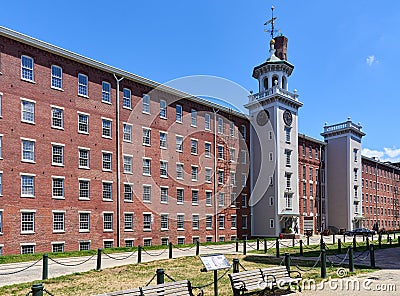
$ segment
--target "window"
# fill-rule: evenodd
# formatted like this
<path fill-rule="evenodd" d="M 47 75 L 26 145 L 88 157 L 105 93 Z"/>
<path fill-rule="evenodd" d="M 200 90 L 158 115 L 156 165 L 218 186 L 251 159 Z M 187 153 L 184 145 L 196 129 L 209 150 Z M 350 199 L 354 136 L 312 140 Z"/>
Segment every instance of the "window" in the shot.
<path fill-rule="evenodd" d="M 195 109 L 191 109 L 191 126 L 196 127 L 197 125 L 197 111 Z"/>
<path fill-rule="evenodd" d="M 269 222 L 270 228 L 274 228 L 274 219 L 270 219 Z"/>
<path fill-rule="evenodd" d="M 89 168 L 89 150 L 85 148 L 79 148 L 79 168 Z"/>
<path fill-rule="evenodd" d="M 164 178 L 168 178 L 168 162 L 166 161 L 160 161 L 160 177 Z"/>
<path fill-rule="evenodd" d="M 147 128 L 143 128 L 143 145 L 150 146 L 151 144 L 151 130 Z"/>
<path fill-rule="evenodd" d="M 358 160 L 358 149 L 354 149 L 353 151 L 354 155 L 354 162 L 357 162 Z"/>
<path fill-rule="evenodd" d="M 183 151 L 183 137 L 179 136 L 176 136 L 176 151 L 181 152 Z"/>
<path fill-rule="evenodd" d="M 177 122 L 181 123 L 182 121 L 182 106 L 180 105 L 176 105 L 176 122 Z"/>
<path fill-rule="evenodd" d="M 247 132 L 246 134 L 247 129 L 246 131 L 246 126 L 245 125 L 241 125 L 241 133 L 244 140 L 246 140 L 246 139 L 247 134 L 246 136 Z"/>
<path fill-rule="evenodd" d="M 206 215 L 206 228 L 207 230 L 211 230 L 212 228 L 212 215 Z"/>
<path fill-rule="evenodd" d="M 33 58 L 23 55 L 21 57 L 21 77 L 23 80 L 34 81 L 34 63 Z"/>
<path fill-rule="evenodd" d="M 293 195 L 292 193 L 284 193 L 285 203 L 285 205 L 286 209 L 290 210 L 292 209 L 292 205 Z"/>
<path fill-rule="evenodd" d="M 306 198 L 303 198 L 303 213 L 306 214 L 307 212 L 307 202 Z"/>
<path fill-rule="evenodd" d="M 34 197 L 34 176 L 30 175 L 22 175 L 21 178 L 21 196 L 24 197 Z"/>
<path fill-rule="evenodd" d="M 32 245 L 24 245 L 22 246 L 21 247 L 21 254 L 34 254 L 34 247 L 36 246 Z"/>
<path fill-rule="evenodd" d="M 180 244 L 184 244 L 185 242 L 185 237 L 179 237 L 178 236 L 177 241 L 178 246 Z"/>
<path fill-rule="evenodd" d="M 313 150 L 312 146 L 309 146 L 309 157 L 312 158 L 313 156 Z"/>
<path fill-rule="evenodd" d="M 123 126 L 123 140 L 127 142 L 132 142 L 132 125 L 124 123 Z"/>
<path fill-rule="evenodd" d="M 234 172 L 230 172 L 230 185 L 232 186 L 236 186 L 236 173 Z"/>
<path fill-rule="evenodd" d="M 112 154 L 108 152 L 103 152 L 102 155 L 102 165 L 103 171 L 111 171 L 112 169 Z"/>
<path fill-rule="evenodd" d="M 87 76 L 83 74 L 78 74 L 78 95 L 84 96 L 87 97 L 88 95 L 88 76 Z"/>
<path fill-rule="evenodd" d="M 246 173 L 242 173 L 242 187 L 246 187 L 247 178 L 247 174 Z M 272 182 L 271 183 L 272 185 Z"/>
<path fill-rule="evenodd" d="M 34 233 L 35 229 L 34 228 L 34 212 L 21 212 L 21 233 Z"/>
<path fill-rule="evenodd" d="M 198 179 L 198 167 L 196 166 L 192 166 L 192 174 L 191 172 L 192 177 L 192 181 L 197 181 Z"/>
<path fill-rule="evenodd" d="M 64 146 L 62 145 L 56 144 L 52 144 L 52 164 L 54 165 L 63 166 L 64 164 Z"/>
<path fill-rule="evenodd" d="M 223 119 L 219 117 L 218 120 L 218 134 L 223 134 L 224 132 L 224 126 Z"/>
<path fill-rule="evenodd" d="M 53 253 L 60 252 L 64 252 L 64 243 L 52 243 L 52 251 Z"/>
<path fill-rule="evenodd" d="M 218 159 L 224 159 L 224 146 L 222 145 L 218 145 Z"/>
<path fill-rule="evenodd" d="M 165 132 L 160 132 L 160 148 L 165 148 L 166 150 L 167 146 L 167 133 Z"/>
<path fill-rule="evenodd" d="M 90 213 L 84 212 L 86 213 L 79 213 L 79 231 L 82 232 L 88 232 L 90 229 Z"/>
<path fill-rule="evenodd" d="M 354 181 L 357 181 L 358 179 L 358 169 L 354 169 Z"/>
<path fill-rule="evenodd" d="M 2 95 L 4 94 L 0 93 L 0 119 L 2 116 Z M 0 65 L 1 67 L 1 63 Z"/>
<path fill-rule="evenodd" d="M 102 192 L 103 198 L 103 200 L 111 201 L 112 199 L 112 183 L 110 182 L 103 182 L 102 184 L 103 190 L 103 194 Z"/>
<path fill-rule="evenodd" d="M 211 157 L 211 143 L 206 142 L 205 145 L 205 157 Z"/>
<path fill-rule="evenodd" d="M 220 184 L 224 184 L 224 177 L 225 179 L 224 174 L 224 170 L 218 170 L 218 183 Z"/>
<path fill-rule="evenodd" d="M 160 100 L 160 118 L 166 119 L 167 117 L 167 105 L 165 100 Z"/>
<path fill-rule="evenodd" d="M 133 193 L 132 184 L 124 184 L 124 200 L 127 201 L 132 201 L 133 199 Z"/>
<path fill-rule="evenodd" d="M 104 231 L 112 231 L 113 229 L 113 213 L 103 213 L 103 219 Z"/>
<path fill-rule="evenodd" d="M 109 103 L 111 103 L 111 87 L 110 83 L 102 81 L 102 102 Z"/>
<path fill-rule="evenodd" d="M 309 180 L 313 180 L 313 168 L 310 167 L 309 170 Z"/>
<path fill-rule="evenodd" d="M 247 219 L 248 221 L 247 216 L 243 215 L 245 216 L 242 216 L 242 229 L 247 229 Z"/>
<path fill-rule="evenodd" d="M 79 199 L 86 199 L 86 200 L 90 198 L 90 181 L 88 180 L 79 180 Z"/>
<path fill-rule="evenodd" d="M 81 251 L 90 250 L 90 242 L 88 241 L 82 241 L 80 242 L 79 243 L 79 250 Z"/>
<path fill-rule="evenodd" d="M 124 216 L 124 230 L 127 231 L 132 231 L 133 229 L 133 213 L 125 213 Z"/>
<path fill-rule="evenodd" d="M 148 114 L 150 114 L 150 96 L 145 94 L 144 96 L 143 94 L 142 101 L 142 112 Z"/>
<path fill-rule="evenodd" d="M 182 214 L 178 214 L 177 217 L 177 229 L 179 230 L 183 230 L 184 228 L 184 215 Z"/>
<path fill-rule="evenodd" d="M 194 205 L 198 205 L 199 198 L 198 193 L 198 191 L 196 190 L 192 190 L 192 204 Z"/>
<path fill-rule="evenodd" d="M 247 162 L 247 152 L 246 150 L 242 150 L 241 152 L 242 156 L 241 159 L 242 157 L 242 164 L 246 164 Z"/>
<path fill-rule="evenodd" d="M 53 232 L 63 232 L 65 231 L 64 227 L 65 217 L 65 213 L 63 212 L 53 212 Z"/>
<path fill-rule="evenodd" d="M 230 148 L 230 160 L 231 162 L 235 162 L 236 160 L 236 149 L 234 148 Z"/>
<path fill-rule="evenodd" d="M 168 187 L 162 187 L 160 188 L 161 192 L 161 203 L 166 204 L 168 203 Z"/>
<path fill-rule="evenodd" d="M 33 140 L 22 140 L 22 161 L 30 162 L 34 162 L 35 160 L 35 141 Z"/>
<path fill-rule="evenodd" d="M 286 143 L 290 143 L 291 139 L 291 128 L 289 127 L 285 127 L 285 139 Z"/>
<path fill-rule="evenodd" d="M 112 248 L 113 246 L 113 241 L 111 240 L 104 240 L 104 248 Z"/>
<path fill-rule="evenodd" d="M 52 194 L 53 198 L 64 198 L 64 178 L 60 178 L 54 177 L 52 179 Z"/>
<path fill-rule="evenodd" d="M 3 187 L 2 184 L 3 186 L 2 178 L 3 174 L 4 173 L 0 172 L 0 196 L 4 195 L 3 194 Z M 2 213 L 0 210 L 0 234 L 2 231 L 2 221 L 1 217 Z"/>
<path fill-rule="evenodd" d="M 52 107 L 52 127 L 55 128 L 63 128 L 63 109 L 55 107 Z"/>
<path fill-rule="evenodd" d="M 193 214 L 192 217 L 192 228 L 196 230 L 199 229 L 199 215 L 195 214 Z"/>
<path fill-rule="evenodd" d="M 211 191 L 207 191 L 205 192 L 206 196 L 206 204 L 207 206 L 211 206 L 212 204 L 212 193 Z"/>
<path fill-rule="evenodd" d="M 269 161 L 273 161 L 273 152 L 270 152 L 269 155 Z"/>
<path fill-rule="evenodd" d="M 318 161 L 319 157 L 319 148 L 315 148 L 315 157 Z"/>
<path fill-rule="evenodd" d="M 235 192 L 231 192 L 231 207 L 236 207 L 236 194 Z"/>
<path fill-rule="evenodd" d="M 197 155 L 198 153 L 198 141 L 194 139 L 191 139 L 191 154 Z"/>
<path fill-rule="evenodd" d="M 243 194 L 242 197 L 242 208 L 247 208 L 247 195 Z"/>
<path fill-rule="evenodd" d="M 161 214 L 161 230 L 168 230 L 168 214 Z"/>
<path fill-rule="evenodd" d="M 286 187 L 289 188 L 291 188 L 291 175 L 293 174 L 286 172 L 285 173 L 286 183 Z"/>
<path fill-rule="evenodd" d="M 313 201 L 314 200 L 310 199 L 310 215 L 313 215 L 314 211 L 313 210 Z"/>
<path fill-rule="evenodd" d="M 212 169 L 210 168 L 205 168 L 205 182 L 207 183 L 211 183 L 212 181 Z"/>
<path fill-rule="evenodd" d="M 205 116 L 205 130 L 209 131 L 211 128 L 211 118 L 210 114 L 206 113 Z"/>
<path fill-rule="evenodd" d="M 22 112 L 21 117 L 21 121 L 27 123 L 35 123 L 35 103 L 34 101 L 22 100 L 21 103 L 21 110 Z"/>
<path fill-rule="evenodd" d="M 147 231 L 151 230 L 151 214 L 147 213 L 144 213 L 143 216 L 143 228 L 146 232 Z"/>
<path fill-rule="evenodd" d="M 218 205 L 221 207 L 225 206 L 225 194 L 223 192 L 219 192 L 218 195 Z"/>
<path fill-rule="evenodd" d="M 184 202 L 184 189 L 180 188 L 177 188 L 177 203 L 179 204 L 183 204 Z"/>
<path fill-rule="evenodd" d="M 106 119 L 102 119 L 102 137 L 109 138 L 113 137 L 112 136 L 112 124 L 111 120 Z"/>
<path fill-rule="evenodd" d="M 151 185 L 143 185 L 143 201 L 146 202 L 151 202 Z"/>
<path fill-rule="evenodd" d="M 289 167 L 291 166 L 291 151 L 289 150 L 285 150 L 286 160 L 286 166 Z"/>
<path fill-rule="evenodd" d="M 78 113 L 78 132 L 81 133 L 87 133 L 89 132 L 89 128 L 88 123 L 89 125 L 89 116 L 85 114 Z"/>
<path fill-rule="evenodd" d="M 183 180 L 184 178 L 184 173 L 183 164 L 181 163 L 177 163 L 176 166 L 176 178 L 180 180 Z"/>
<path fill-rule="evenodd" d="M 309 187 L 310 191 L 310 195 L 311 197 L 314 196 L 313 185 L 314 184 L 310 184 L 310 189 Z"/>
<path fill-rule="evenodd" d="M 131 174 L 132 174 L 133 170 L 132 169 L 132 156 L 124 155 L 123 158 L 123 165 L 124 173 Z"/>
<path fill-rule="evenodd" d="M 131 90 L 126 88 L 124 88 L 123 91 L 123 108 L 131 109 L 132 105 L 131 107 Z"/>
<path fill-rule="evenodd" d="M 219 215 L 218 217 L 218 221 L 219 229 L 224 229 L 225 227 L 225 216 L 223 215 Z"/>
<path fill-rule="evenodd" d="M 230 122 L 230 136 L 233 137 L 235 136 L 235 126 L 233 122 Z"/>

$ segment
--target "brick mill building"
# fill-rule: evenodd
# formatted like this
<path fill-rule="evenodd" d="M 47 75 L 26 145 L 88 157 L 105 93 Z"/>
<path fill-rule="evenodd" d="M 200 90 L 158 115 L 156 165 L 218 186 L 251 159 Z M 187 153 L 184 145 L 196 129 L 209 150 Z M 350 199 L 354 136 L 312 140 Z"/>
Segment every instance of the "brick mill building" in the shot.
<path fill-rule="evenodd" d="M 323 141 L 298 133 L 298 111 L 302 105 L 296 93 L 288 91 L 288 79 L 295 67 L 287 61 L 287 37 L 276 36 L 270 44 L 270 55 L 265 62 L 254 68 L 253 77 L 259 81 L 259 92 L 249 95 L 248 115 L 93 60 L 0 26 L 0 254 L 70 251 L 120 246 L 174 244 L 211 241 L 226 241 L 255 237 L 274 237 L 283 232 L 292 232 L 296 226 L 301 234 L 306 230 L 318 231 L 331 225 L 348 229 L 361 226 L 372 228 L 375 222 L 387 229 L 398 228 L 398 198 L 399 166 L 361 157 L 361 126 L 348 121 L 342 124 L 324 127 Z M 344 194 L 335 199 L 336 175 L 346 173 Z M 344 204 L 348 207 L 341 221 L 335 221 L 334 217 Z M 344 165 L 339 168 L 334 165 L 339 160 Z M 354 135 L 359 136 L 353 144 Z"/>

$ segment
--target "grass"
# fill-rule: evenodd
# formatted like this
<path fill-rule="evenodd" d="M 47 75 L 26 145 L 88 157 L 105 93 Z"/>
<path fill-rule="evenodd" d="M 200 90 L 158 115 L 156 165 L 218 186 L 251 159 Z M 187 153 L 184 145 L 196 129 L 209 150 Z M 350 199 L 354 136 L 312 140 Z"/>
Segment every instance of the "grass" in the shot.
<path fill-rule="evenodd" d="M 157 268 L 163 268 L 167 274 L 175 280 L 189 279 L 193 286 L 204 285 L 213 281 L 213 272 L 199 272 L 203 266 L 199 258 L 195 256 L 163 260 L 112 268 L 99 271 L 91 271 L 83 273 L 77 273 L 43 281 L 45 289 L 57 296 L 68 295 L 94 295 L 111 291 L 123 290 L 146 285 L 153 276 Z M 241 255 L 225 255 L 231 263 L 234 258 L 238 258 L 243 266 L 248 270 L 252 269 L 279 265 L 281 260 L 276 258 L 269 258 L 263 255 L 252 254 L 247 256 Z M 26 295 L 30 290 L 33 282 L 8 286 L 0 287 L 0 295 Z M 218 282 L 219 296 L 232 295 L 229 279 L 227 274 Z M 309 272 L 301 272 L 303 278 L 310 278 L 314 279 L 318 282 L 320 280 L 320 268 L 317 267 Z M 336 268 L 327 267 L 327 276 L 336 277 Z M 213 285 L 204 288 L 205 295 L 213 295 Z M 313 261 L 300 263 L 304 269 L 313 265 Z M 369 269 L 356 270 L 358 273 L 372 271 Z M 294 264 L 299 263 L 294 260 L 292 269 L 295 270 Z M 224 271 L 219 271 L 218 276 L 223 275 Z M 164 281 L 170 281 L 166 276 Z M 154 280 L 151 284 L 156 284 Z"/>

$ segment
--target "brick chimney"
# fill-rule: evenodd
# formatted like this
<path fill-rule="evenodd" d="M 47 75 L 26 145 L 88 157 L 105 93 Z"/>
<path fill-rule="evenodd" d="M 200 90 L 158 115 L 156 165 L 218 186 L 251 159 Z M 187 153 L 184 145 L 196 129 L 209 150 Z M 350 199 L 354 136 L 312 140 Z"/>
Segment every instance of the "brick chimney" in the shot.
<path fill-rule="evenodd" d="M 275 50 L 276 50 L 275 54 L 279 59 L 287 61 L 287 50 L 288 38 L 284 37 L 286 36 L 281 35 L 274 38 L 275 42 Z"/>

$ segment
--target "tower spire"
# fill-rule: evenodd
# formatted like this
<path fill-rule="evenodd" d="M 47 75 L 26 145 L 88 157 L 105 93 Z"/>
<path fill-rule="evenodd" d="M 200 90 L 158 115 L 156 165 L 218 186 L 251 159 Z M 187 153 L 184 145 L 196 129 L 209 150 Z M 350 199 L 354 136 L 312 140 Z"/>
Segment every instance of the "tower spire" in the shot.
<path fill-rule="evenodd" d="M 271 39 L 273 39 L 276 32 L 277 34 L 278 30 L 275 30 L 275 21 L 277 18 L 278 17 L 274 17 L 274 6 L 272 6 L 271 9 L 272 16 L 271 17 L 268 21 L 264 23 L 264 26 L 269 26 L 267 25 L 271 24 L 271 29 L 265 29 L 264 31 L 270 34 L 271 35 Z"/>

